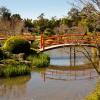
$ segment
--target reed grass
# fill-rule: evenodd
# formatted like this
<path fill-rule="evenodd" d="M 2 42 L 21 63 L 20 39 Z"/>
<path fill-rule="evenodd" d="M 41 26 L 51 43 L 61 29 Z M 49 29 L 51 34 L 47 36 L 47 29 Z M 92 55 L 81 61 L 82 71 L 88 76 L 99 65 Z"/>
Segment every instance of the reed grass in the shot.
<path fill-rule="evenodd" d="M 30 74 L 30 68 L 27 66 L 23 64 L 24 65 L 18 65 L 17 67 L 10 65 L 6 66 L 2 68 L 1 68 L 0 72 L 0 76 L 3 77 L 12 77 L 19 76 L 26 75 Z"/>
<path fill-rule="evenodd" d="M 40 68 L 48 67 L 49 63 L 50 63 L 50 59 L 48 55 L 42 53 L 34 56 L 30 55 L 28 58 L 28 61 L 29 59 L 32 63 L 32 67 L 33 66 Z"/>

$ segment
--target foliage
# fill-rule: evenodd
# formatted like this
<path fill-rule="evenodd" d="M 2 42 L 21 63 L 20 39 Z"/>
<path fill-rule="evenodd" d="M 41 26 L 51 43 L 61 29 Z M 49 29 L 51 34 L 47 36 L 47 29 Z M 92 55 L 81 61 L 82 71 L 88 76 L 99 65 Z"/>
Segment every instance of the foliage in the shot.
<path fill-rule="evenodd" d="M 1 18 L 7 20 L 5 19 L 9 19 L 11 15 L 10 10 L 5 7 L 1 7 L 0 10 L 0 14 Z"/>
<path fill-rule="evenodd" d="M 17 54 L 18 53 L 28 53 L 30 49 L 30 45 L 28 41 L 24 40 L 23 38 L 17 37 L 12 37 L 8 39 L 5 43 L 3 47 L 3 49 L 9 51 L 9 52 Z"/>
<path fill-rule="evenodd" d="M 54 33 L 52 29 L 48 28 L 46 28 L 44 32 L 44 35 L 49 36 L 53 35 Z"/>
<path fill-rule="evenodd" d="M 24 25 L 25 29 L 29 32 L 34 32 L 34 28 L 33 30 L 34 26 L 34 23 L 33 25 L 32 19 L 25 19 L 24 21 Z"/>
<path fill-rule="evenodd" d="M 39 17 L 38 15 L 38 19 L 34 21 L 33 22 L 34 25 L 37 30 L 37 32 L 41 33 L 44 32 L 44 31 L 48 25 L 48 21 L 50 21 L 48 19 L 44 18 L 44 13 L 42 13 Z"/>
<path fill-rule="evenodd" d="M 15 18 L 15 21 L 20 20 L 21 20 L 21 16 L 18 14 L 14 14 L 10 17 L 14 20 Z"/>
<path fill-rule="evenodd" d="M 23 26 L 30 28 L 32 28 L 34 26 L 32 22 L 32 19 L 25 19 L 25 25 Z"/>
<path fill-rule="evenodd" d="M 37 49 L 31 48 L 29 52 L 29 56 L 30 55 L 34 56 L 38 54 L 36 53 L 39 51 L 35 50 Z"/>
<path fill-rule="evenodd" d="M 0 51 L 0 60 L 4 58 L 5 55 L 4 54 L 3 50 L 1 48 Z"/>
<path fill-rule="evenodd" d="M 39 41 L 37 40 L 35 41 L 33 41 L 31 45 L 32 48 L 38 49 L 39 47 Z"/>
<path fill-rule="evenodd" d="M 80 21 L 80 15 L 78 14 L 80 14 L 79 10 L 75 8 L 71 8 L 71 9 L 68 13 L 68 17 L 73 21 L 75 26 L 79 25 L 78 24 L 79 19 Z"/>
<path fill-rule="evenodd" d="M 48 67 L 49 63 L 50 63 L 50 59 L 48 55 L 44 54 L 40 53 L 42 54 L 38 54 L 34 56 L 31 55 L 26 59 L 31 60 L 33 66 L 40 68 L 47 67 Z"/>

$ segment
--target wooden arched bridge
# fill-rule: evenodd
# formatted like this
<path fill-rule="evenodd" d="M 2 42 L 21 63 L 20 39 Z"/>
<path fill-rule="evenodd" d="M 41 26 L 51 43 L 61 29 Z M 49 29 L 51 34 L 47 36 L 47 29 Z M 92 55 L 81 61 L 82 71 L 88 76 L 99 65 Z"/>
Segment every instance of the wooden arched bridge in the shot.
<path fill-rule="evenodd" d="M 48 37 L 47 37 L 42 34 L 40 38 L 40 49 L 38 50 L 43 51 L 44 51 L 57 48 L 67 46 L 85 46 L 92 47 L 96 47 L 96 45 L 100 43 L 100 36 L 98 35 L 91 35 L 77 34 L 71 34 L 57 35 L 52 36 Z"/>
<path fill-rule="evenodd" d="M 44 51 L 57 48 L 67 46 L 89 46 L 96 47 L 97 44 L 100 44 L 100 36 L 99 34 L 95 35 L 91 35 L 79 34 L 68 34 L 58 35 L 48 36 L 44 36 L 42 33 L 37 39 L 37 36 L 31 35 L 23 35 L 19 36 L 22 37 L 29 41 L 39 41 L 39 49 L 40 51 Z M 6 37 L 2 35 L 2 37 L 0 34 L 0 40 L 4 40 L 8 38 L 10 36 Z"/>

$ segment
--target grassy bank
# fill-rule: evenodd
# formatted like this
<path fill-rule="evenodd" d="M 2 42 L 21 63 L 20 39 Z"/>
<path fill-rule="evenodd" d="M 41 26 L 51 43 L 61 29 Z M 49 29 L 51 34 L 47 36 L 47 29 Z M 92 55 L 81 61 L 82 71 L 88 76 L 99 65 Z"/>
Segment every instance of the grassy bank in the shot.
<path fill-rule="evenodd" d="M 5 41 L 5 42 L 0 49 L 0 77 L 13 77 L 25 75 L 29 75 L 31 72 L 31 70 L 33 66 L 36 67 L 41 68 L 48 67 L 50 60 L 49 56 L 45 54 L 37 52 L 38 51 L 34 50 L 34 47 L 32 50 L 30 43 L 26 40 L 23 38 L 16 36 L 12 36 L 14 37 L 7 38 L 9 39 Z M 34 46 L 37 44 L 33 44 Z"/>
<path fill-rule="evenodd" d="M 100 80 L 97 85 L 95 90 L 88 96 L 87 96 L 85 100 L 100 100 Z"/>
<path fill-rule="evenodd" d="M 50 60 L 49 56 L 45 54 L 41 53 L 39 53 L 35 54 L 34 55 L 32 54 L 28 55 L 25 60 L 23 60 L 17 59 L 17 58 L 12 56 L 11 58 L 7 58 L 2 60 L 0 60 L 0 77 L 13 77 L 25 75 L 29 75 L 32 69 L 32 68 L 36 67 L 34 68 L 44 68 L 49 66 Z"/>

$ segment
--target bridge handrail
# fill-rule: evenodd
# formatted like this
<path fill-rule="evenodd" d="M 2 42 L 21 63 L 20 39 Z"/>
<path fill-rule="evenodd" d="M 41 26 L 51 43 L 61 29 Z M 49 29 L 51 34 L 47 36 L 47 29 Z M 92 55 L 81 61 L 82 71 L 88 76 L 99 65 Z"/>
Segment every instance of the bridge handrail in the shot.
<path fill-rule="evenodd" d="M 91 38 L 95 37 L 91 35 L 78 34 L 66 34 L 64 35 L 55 35 L 47 37 L 44 37 L 44 40 L 52 39 L 63 38 L 64 37 L 69 38 L 76 37 L 76 35 L 78 39 L 78 37 L 82 38 L 86 37 Z"/>
<path fill-rule="evenodd" d="M 62 44 L 69 43 L 67 44 L 72 43 L 76 43 L 74 44 L 78 43 L 81 44 L 79 43 L 86 44 L 94 44 L 92 45 L 99 43 L 98 39 L 97 39 L 99 35 L 93 35 L 89 34 L 91 35 L 79 34 L 69 34 L 59 35 L 55 35 L 47 37 L 44 37 L 42 33 L 41 40 L 40 38 L 41 42 L 41 48 L 45 49 L 43 48 L 46 46 L 50 45 L 54 45 L 58 44 L 56 45 Z"/>

